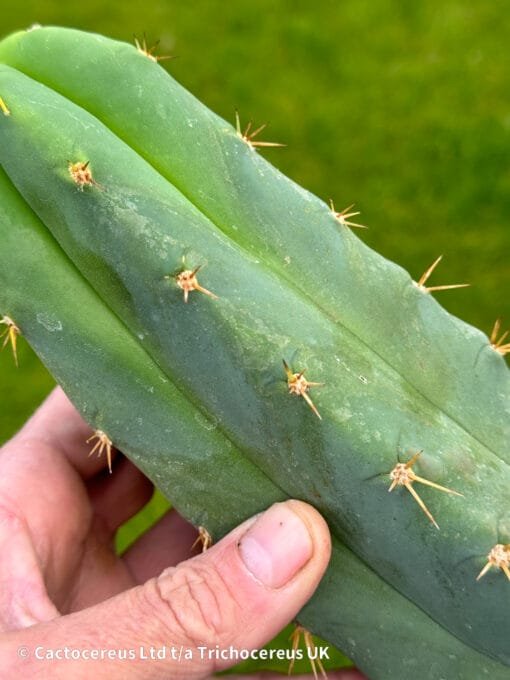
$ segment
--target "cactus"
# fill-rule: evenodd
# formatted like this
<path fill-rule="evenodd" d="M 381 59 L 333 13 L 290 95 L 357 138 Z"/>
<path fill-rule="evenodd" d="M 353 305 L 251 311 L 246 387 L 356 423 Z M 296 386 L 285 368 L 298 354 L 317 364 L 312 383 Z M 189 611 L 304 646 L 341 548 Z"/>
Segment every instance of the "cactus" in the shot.
<path fill-rule="evenodd" d="M 231 126 L 201 104 L 166 73 L 149 50 L 66 29 L 50 28 L 12 35 L 0 43 L 0 245 L 0 309 L 9 339 L 23 334 L 94 429 L 96 451 L 116 445 L 145 472 L 185 516 L 217 539 L 241 520 L 281 498 L 296 497 L 314 504 L 328 520 L 333 536 L 333 560 L 317 592 L 299 616 L 300 623 L 344 650 L 371 679 L 509 677 L 510 522 L 509 421 L 509 374 L 504 358 L 507 348 L 496 327 L 491 338 L 448 314 L 435 300 L 425 282 L 433 267 L 416 284 L 404 270 L 368 249 L 349 229 L 350 208 L 339 213 L 286 178 L 258 154 L 255 133 Z"/>

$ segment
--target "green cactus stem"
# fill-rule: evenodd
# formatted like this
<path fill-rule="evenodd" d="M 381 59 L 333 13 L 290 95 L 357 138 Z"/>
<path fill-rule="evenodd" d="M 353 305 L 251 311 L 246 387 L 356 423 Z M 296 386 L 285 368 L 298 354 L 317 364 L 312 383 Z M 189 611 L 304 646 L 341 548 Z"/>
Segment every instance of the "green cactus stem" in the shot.
<path fill-rule="evenodd" d="M 0 116 L 1 208 L 0 313 L 11 317 L 90 424 L 129 456 L 189 519 L 217 538 L 239 521 L 279 499 L 293 496 L 314 504 L 329 522 L 334 538 L 334 557 L 319 591 L 300 615 L 300 623 L 343 649 L 373 679 L 509 677 L 510 585 L 493 547 L 510 543 L 509 373 L 499 343 L 448 314 L 436 301 L 422 279 L 416 285 L 404 270 L 370 250 L 348 229 L 347 218 L 287 179 L 258 154 L 251 130 L 231 127 L 178 85 L 151 57 L 132 46 L 76 31 L 51 28 L 12 35 L 0 44 L 0 92 L 10 116 Z M 498 568 L 476 581 L 487 562 Z M 412 482 L 422 482 L 418 497 Z"/>

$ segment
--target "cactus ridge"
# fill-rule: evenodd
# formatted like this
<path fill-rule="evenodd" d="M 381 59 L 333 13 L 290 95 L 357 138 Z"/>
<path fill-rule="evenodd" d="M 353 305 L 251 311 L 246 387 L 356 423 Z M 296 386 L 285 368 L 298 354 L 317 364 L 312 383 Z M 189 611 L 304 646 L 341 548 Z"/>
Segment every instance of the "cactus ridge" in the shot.
<path fill-rule="evenodd" d="M 377 358 L 386 363 L 389 368 L 394 370 L 396 374 L 396 378 L 407 382 L 410 390 L 416 390 L 414 397 L 426 399 L 434 408 L 441 408 L 435 400 L 424 394 L 419 392 L 413 384 L 409 382 L 405 374 L 400 372 L 384 354 L 378 352 L 376 347 L 367 343 L 363 337 L 344 324 L 337 313 L 333 313 L 319 301 L 313 297 L 309 290 L 303 285 L 296 286 L 295 280 L 288 278 L 283 270 L 279 267 L 271 267 L 266 259 L 260 263 L 272 272 L 284 279 L 285 283 L 317 309 L 324 314 L 325 317 L 339 326 L 348 333 L 352 333 L 353 338 L 357 341 L 364 344 L 367 351 L 375 354 Z M 207 219 L 211 221 L 218 230 L 228 238 L 230 238 L 239 248 L 244 249 L 249 258 L 249 255 L 243 243 L 237 240 L 217 223 L 202 209 L 191 201 L 196 209 L 200 210 Z M 424 283 L 428 278 L 432 270 L 437 264 L 440 258 L 438 258 L 426 272 L 422 278 Z M 80 185 L 79 189 L 83 189 L 83 184 L 93 184 L 92 176 L 84 181 L 80 180 L 74 180 Z M 463 428 L 462 422 L 458 422 L 454 416 L 445 410 L 445 414 Z M 77 163 L 74 165 L 80 165 L 84 171 L 87 168 L 89 161 L 85 163 Z M 455 286 L 464 286 L 470 284 L 455 284 Z M 469 428 L 463 427 L 470 434 Z M 173 184 L 179 192 L 179 189 L 175 183 Z M 423 283 L 417 284 L 425 288 Z M 491 451 L 496 455 L 499 454 L 495 451 Z M 433 290 L 436 288 L 429 288 L 428 290 Z M 321 205 L 323 209 L 327 206 Z M 487 450 L 491 450 L 488 445 Z M 482 444 L 484 443 L 478 440 Z"/>
<path fill-rule="evenodd" d="M 170 432 L 181 439 L 165 445 L 165 453 L 178 458 L 180 464 L 189 458 L 189 479 L 197 481 L 197 469 L 210 475 L 216 465 L 227 471 L 231 465 L 240 468 L 231 475 L 244 481 L 244 502 L 256 513 L 261 505 L 257 485 L 269 492 L 274 502 L 286 498 L 282 492 L 247 460 L 236 452 L 227 435 L 209 414 L 201 412 L 161 370 L 118 317 L 114 315 L 62 251 L 47 230 L 17 194 L 4 171 L 0 167 L 0 187 L 4 201 L 2 217 L 2 244 L 8 257 L 0 272 L 2 283 L 2 303 L 14 307 L 28 338 L 32 338 L 41 329 L 48 339 L 55 332 L 63 335 L 55 350 L 46 352 L 41 348 L 43 360 L 56 375 L 62 375 L 66 390 L 79 402 L 79 407 L 88 421 L 105 422 L 100 419 L 113 409 L 106 389 L 112 380 L 118 393 L 134 394 L 133 399 L 150 423 L 140 431 L 138 444 L 141 454 L 145 449 L 145 428 L 157 427 L 166 434 L 158 441 L 158 448 Z M 133 449 L 133 441 L 128 445 L 125 440 L 138 430 L 136 421 L 129 427 L 126 417 L 130 408 L 126 404 L 124 417 L 118 414 L 123 404 L 116 404 L 117 418 L 107 428 L 116 444 L 123 449 L 125 445 Z M 67 366 L 62 348 L 75 347 L 78 359 L 83 367 L 78 384 L 71 357 Z M 99 428 L 93 435 L 106 444 L 112 440 Z M 21 252 L 26 269 L 18 269 L 15 256 L 17 251 Z M 212 486 L 208 491 L 218 504 L 222 503 L 223 490 L 214 495 Z M 229 523 L 218 523 L 218 531 L 225 532 L 233 526 Z M 203 456 L 202 448 L 218 459 L 210 465 L 208 456 Z M 34 282 L 42 279 L 48 282 L 44 290 Z M 60 276 L 52 278 L 51 273 L 58 268 Z M 195 441 L 191 444 L 185 440 L 190 434 Z M 137 377 L 131 370 L 132 364 L 137 366 Z M 182 459 L 174 450 L 174 446 L 182 451 Z M 115 380 L 117 362 L 120 379 Z M 180 501 L 186 504 L 187 490 Z M 255 491 L 254 499 L 249 498 L 252 487 Z M 180 496 L 182 490 L 178 487 L 173 491 Z M 48 311 L 47 293 L 52 301 Z M 91 312 L 84 318 L 81 309 Z M 251 480 L 251 475 L 258 477 L 256 483 Z M 142 454 L 141 467 L 146 469 Z M 91 368 L 86 364 L 90 355 Z M 87 342 L 79 342 L 82 335 Z M 191 408 L 191 417 L 186 416 Z"/>
<path fill-rule="evenodd" d="M 427 384 L 426 376 L 408 370 L 415 365 L 415 355 L 426 356 L 437 342 L 457 342 L 457 361 L 437 361 L 436 372 L 444 374 L 451 386 L 455 385 L 453 405 L 460 401 L 463 412 L 451 416 L 475 424 L 489 442 L 503 431 L 508 435 L 508 424 L 489 427 L 477 408 L 470 409 L 463 396 L 466 392 L 480 394 L 480 399 L 491 398 L 483 384 L 469 368 L 473 367 L 473 343 L 479 348 L 486 338 L 458 320 L 449 317 L 450 328 L 445 328 L 444 312 L 430 299 L 428 308 L 423 307 L 422 328 L 414 335 L 403 321 L 415 318 L 417 301 L 409 295 L 402 300 L 406 314 L 395 316 L 395 299 L 400 298 L 410 278 L 401 268 L 386 262 L 383 272 L 379 256 L 359 244 L 348 232 L 343 234 L 344 244 L 327 237 L 333 217 L 323 203 L 292 183 L 244 146 L 247 156 L 231 151 L 228 159 L 232 166 L 227 176 L 210 172 L 211 165 L 224 169 L 225 159 L 219 139 L 232 134 L 238 140 L 235 130 L 201 105 L 199 119 L 196 99 L 147 60 L 140 60 L 129 46 L 102 38 L 67 30 L 47 28 L 27 34 L 16 34 L 3 43 L 4 60 L 63 94 L 98 117 L 196 204 L 211 219 L 213 207 L 218 214 L 212 219 L 235 237 L 240 235 L 233 227 L 241 219 L 250 226 L 250 252 L 264 253 L 266 265 L 270 259 L 276 270 L 304 290 L 318 306 L 325 302 L 333 318 L 341 321 L 338 310 L 347 306 L 352 317 L 351 331 L 390 363 L 396 363 L 396 370 L 413 385 L 419 382 L 433 403 L 438 390 L 436 383 Z M 266 206 L 275 193 L 263 186 L 253 193 L 254 175 L 261 182 L 259 172 L 267 176 L 266 185 L 274 180 L 293 189 L 292 206 L 271 204 L 270 232 L 264 222 Z M 380 339 L 371 332 L 366 320 L 384 315 L 394 324 L 394 333 L 385 340 L 396 339 L 387 347 L 381 346 Z M 366 258 L 367 270 L 372 274 L 385 274 L 386 296 L 377 282 L 359 278 L 366 273 L 344 261 L 344 272 L 337 264 L 346 252 L 353 259 Z M 296 240 L 311 245 L 294 254 L 301 267 L 282 267 L 285 255 L 294 246 L 285 229 L 296 231 Z M 323 277 L 330 285 L 326 300 L 321 284 L 318 291 L 312 291 L 316 275 L 310 276 L 311 252 L 323 268 Z M 141 136 L 137 117 L 133 113 L 133 91 L 138 91 L 139 115 L 156 123 Z M 374 304 L 367 306 L 367 300 L 359 301 L 357 309 L 345 295 L 345 290 L 366 290 L 368 301 L 372 298 Z M 213 188 L 221 198 L 237 177 L 236 195 L 243 199 L 218 202 Z M 211 191 L 200 192 L 200 182 L 185 181 L 195 166 L 200 166 L 199 177 Z M 490 366 L 492 386 L 509 380 L 497 367 Z M 321 222 L 313 227 L 321 230 L 322 241 L 310 237 L 310 218 Z M 156 125 L 173 122 L 160 136 Z M 58 77 L 53 66 L 53 55 L 60 66 Z M 82 73 L 83 82 L 76 86 L 76 72 Z M 434 333 L 437 324 L 443 327 L 436 340 Z M 95 57 L 98 50 L 103 58 L 99 66 Z M 458 359 L 463 353 L 468 358 L 463 364 Z M 274 254 L 278 250 L 283 256 L 275 261 Z M 127 84 L 125 88 L 116 87 L 121 80 Z M 333 294 L 339 303 L 331 305 Z M 186 153 L 178 154 L 184 145 Z M 252 168 L 245 167 L 247 158 Z"/>
<path fill-rule="evenodd" d="M 436 677 L 426 664 L 430 650 L 455 650 L 451 662 L 443 659 L 441 668 L 463 669 L 466 679 L 487 668 L 501 679 L 508 663 L 507 579 L 496 573 L 479 584 L 475 580 L 490 548 L 510 541 L 508 469 L 508 372 L 496 342 L 449 315 L 401 269 L 373 253 L 348 230 L 339 230 L 336 212 L 282 176 L 248 146 L 235 129 L 210 112 L 134 48 L 64 29 L 44 29 L 28 34 L 17 34 L 0 43 L 0 88 L 15 113 L 0 122 L 0 163 L 24 201 L 4 177 L 1 190 L 14 207 L 2 207 L 1 247 L 12 249 L 14 261 L 32 264 L 34 280 L 7 264 L 0 300 L 89 422 L 137 462 L 185 515 L 217 536 L 270 501 L 292 496 L 311 501 L 327 518 L 336 538 L 332 565 L 316 596 L 299 617 L 306 626 L 342 646 L 371 677 L 406 677 L 389 658 L 403 643 L 390 641 L 384 615 L 390 605 L 423 634 L 423 644 L 405 648 L 427 677 Z M 407 489 L 413 494 L 412 480 L 424 483 L 424 499 L 387 496 L 395 451 L 422 448 L 418 476 L 407 462 Z M 106 326 L 96 338 L 56 290 L 67 277 Z M 354 608 L 367 615 L 358 651 L 349 645 L 349 629 L 333 618 L 329 600 L 343 604 L 354 622 L 362 622 Z M 48 264 L 38 261 L 29 245 L 16 251 L 13 240 L 20 214 L 48 252 Z M 96 376 L 104 369 L 103 396 L 83 368 L 90 351 Z M 443 530 L 433 534 L 421 511 L 427 512 L 430 496 Z M 324 384 L 311 402 L 302 366 Z M 56 71 L 53 65 L 72 43 L 77 59 Z M 360 580 L 347 594 L 342 583 L 349 565 Z M 40 286 L 53 306 L 39 321 Z M 48 331 L 46 314 L 54 314 L 62 327 L 56 337 Z M 168 136 L 143 125 L 146 119 L 165 122 Z M 50 262 L 59 271 L 59 282 L 48 282 Z M 380 659 L 368 658 L 369 640 L 376 645 Z M 80 164 L 78 182 L 65 161 Z M 137 107 L 121 108 L 138 91 Z M 381 622 L 378 632 L 365 629 L 374 618 Z M 138 432 L 132 414 L 144 413 Z M 376 589 L 373 611 L 366 595 Z M 124 86 L 108 89 L 119 76 Z M 115 327 L 115 343 L 105 333 Z M 458 492 L 437 483 L 445 480 Z"/>

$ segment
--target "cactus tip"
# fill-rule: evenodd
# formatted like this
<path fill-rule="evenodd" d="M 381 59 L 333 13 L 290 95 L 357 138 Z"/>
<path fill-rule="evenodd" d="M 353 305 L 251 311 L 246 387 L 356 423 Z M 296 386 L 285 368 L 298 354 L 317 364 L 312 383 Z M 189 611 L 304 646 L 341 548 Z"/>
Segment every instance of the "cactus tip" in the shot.
<path fill-rule="evenodd" d="M 318 418 L 322 421 L 322 417 L 309 396 L 308 391 L 311 387 L 323 386 L 325 383 L 313 382 L 308 381 L 304 376 L 306 369 L 298 373 L 294 373 L 287 364 L 285 360 L 283 360 L 284 369 L 287 377 L 287 382 L 289 393 L 294 394 L 298 396 L 302 396 L 311 409 Z"/>
<path fill-rule="evenodd" d="M 434 286 L 429 287 L 425 285 L 427 281 L 435 269 L 442 259 L 443 255 L 440 255 L 431 265 L 424 273 L 421 277 L 418 282 L 413 282 L 419 289 L 426 293 L 438 291 L 446 290 L 469 287 L 471 284 L 457 284 Z"/>
<path fill-rule="evenodd" d="M 95 439 L 97 440 L 93 447 L 89 453 L 89 457 L 97 450 L 100 457 L 105 451 L 106 453 L 108 468 L 111 475 L 112 471 L 112 450 L 113 446 L 112 442 L 105 432 L 101 430 L 96 430 L 93 435 L 86 440 L 86 443 L 89 443 Z"/>
<path fill-rule="evenodd" d="M 252 121 L 249 121 L 244 131 L 242 131 L 238 110 L 235 111 L 236 123 L 236 129 L 238 136 L 252 148 L 261 147 L 284 147 L 287 145 L 280 143 L 259 141 L 254 139 L 258 134 L 264 130 L 267 124 L 263 124 L 254 130 L 251 131 Z"/>
<path fill-rule="evenodd" d="M 20 329 L 12 319 L 7 316 L 3 316 L 0 320 L 0 324 L 7 326 L 0 335 L 0 338 L 4 337 L 4 341 L 1 349 L 3 350 L 10 343 L 12 350 L 15 364 L 18 368 L 17 345 L 17 338 L 20 334 Z"/>
<path fill-rule="evenodd" d="M 477 581 L 481 579 L 492 567 L 500 568 L 505 574 L 508 580 L 510 581 L 510 544 L 496 544 L 491 550 L 487 556 L 487 562 L 486 564 L 477 577 Z"/>

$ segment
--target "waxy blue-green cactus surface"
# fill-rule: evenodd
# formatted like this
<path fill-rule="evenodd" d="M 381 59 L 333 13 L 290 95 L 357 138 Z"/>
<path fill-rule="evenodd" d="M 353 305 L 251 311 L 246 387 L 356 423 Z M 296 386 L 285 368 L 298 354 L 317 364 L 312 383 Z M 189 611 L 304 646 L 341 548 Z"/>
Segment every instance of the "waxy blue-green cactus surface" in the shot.
<path fill-rule="evenodd" d="M 300 617 L 302 623 L 344 650 L 374 680 L 510 678 L 510 584 L 497 567 L 476 581 L 493 545 L 510 543 L 509 375 L 505 362 L 485 335 L 450 315 L 403 270 L 370 250 L 319 200 L 279 173 L 232 127 L 186 92 L 154 61 L 127 44 L 71 30 L 50 28 L 12 35 L 0 44 L 0 94 L 9 115 L 0 113 L 0 315 L 11 317 L 91 425 L 101 430 L 155 482 L 186 517 L 219 537 L 241 520 L 277 500 L 293 496 L 310 502 L 326 516 L 334 536 L 334 555 L 326 578 Z M 404 486 L 388 492 L 392 468 L 422 450 L 413 473 L 463 495 L 459 497 L 416 482 L 412 484 L 441 528 L 433 525 Z M 321 419 L 301 396 L 290 393 L 282 361 L 311 382 L 325 383 L 306 391 Z M 218 298 L 191 289 L 187 304 L 177 276 L 198 267 L 197 282 Z"/>

